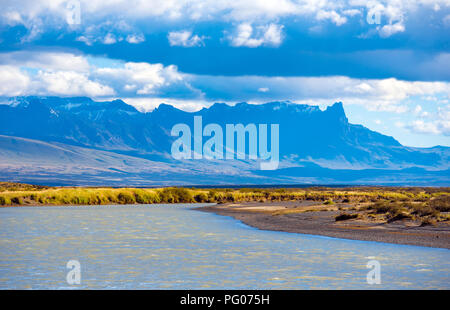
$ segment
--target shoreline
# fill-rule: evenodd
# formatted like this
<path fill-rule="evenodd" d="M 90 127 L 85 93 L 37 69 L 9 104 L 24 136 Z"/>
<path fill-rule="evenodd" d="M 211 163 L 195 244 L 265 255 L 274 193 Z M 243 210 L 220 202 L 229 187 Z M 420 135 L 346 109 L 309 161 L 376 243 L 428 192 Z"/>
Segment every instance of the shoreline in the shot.
<path fill-rule="evenodd" d="M 450 249 L 450 225 L 446 223 L 439 223 L 433 226 L 425 226 L 409 221 L 397 221 L 390 223 L 383 223 L 371 222 L 359 219 L 352 219 L 341 221 L 335 221 L 335 217 L 341 212 L 337 211 L 310 211 L 311 207 L 319 207 L 308 203 L 303 205 L 304 210 L 299 210 L 299 203 L 287 202 L 273 202 L 267 203 L 245 202 L 243 203 L 230 203 L 194 208 L 193 210 L 213 213 L 218 215 L 229 216 L 245 224 L 258 229 L 264 230 L 324 236 L 352 240 L 381 242 L 386 243 Z"/>
<path fill-rule="evenodd" d="M 213 213 L 217 215 L 232 217 L 251 227 L 262 230 L 286 232 L 362 241 L 371 241 L 395 244 L 450 249 L 450 226 L 447 222 L 434 226 L 421 226 L 417 223 L 398 221 L 394 223 L 372 223 L 358 219 L 352 219 L 344 221 L 336 222 L 335 217 L 341 212 L 337 211 L 307 210 L 319 206 L 305 202 L 305 210 L 300 212 L 292 212 L 295 204 L 291 202 L 242 202 L 220 204 L 214 203 L 208 206 L 198 207 L 194 206 L 192 210 Z M 93 205 L 65 205 L 41 204 L 34 205 L 1 206 L 1 208 L 44 207 L 60 207 L 69 206 L 78 207 L 82 206 L 89 207 Z M 109 205 L 120 206 L 125 204 L 113 203 Z M 173 205 L 187 203 L 162 203 Z M 155 205 L 153 204 L 133 204 L 137 205 Z M 298 201 L 295 208 L 298 209 Z"/>
<path fill-rule="evenodd" d="M 168 187 L 162 188 L 115 188 L 101 187 L 97 188 L 75 187 L 70 188 L 38 186 L 18 183 L 0 182 L 0 207 L 37 206 L 130 205 L 189 203 L 219 203 L 214 206 L 200 207 L 200 210 L 230 216 L 256 228 L 267 230 L 290 232 L 358 240 L 424 246 L 450 249 L 450 188 L 401 188 L 379 187 L 331 188 L 272 188 L 268 189 L 246 188 L 205 189 L 199 188 Z"/>

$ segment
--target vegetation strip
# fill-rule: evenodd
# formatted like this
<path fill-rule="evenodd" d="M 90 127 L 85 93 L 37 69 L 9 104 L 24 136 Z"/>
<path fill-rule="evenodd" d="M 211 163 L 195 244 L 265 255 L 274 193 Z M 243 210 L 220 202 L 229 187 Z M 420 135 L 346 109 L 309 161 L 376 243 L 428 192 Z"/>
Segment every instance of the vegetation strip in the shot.
<path fill-rule="evenodd" d="M 450 188 L 384 187 L 362 187 L 330 188 L 322 187 L 300 188 L 220 188 L 210 189 L 177 187 L 161 188 L 127 188 L 53 187 L 5 182 L 0 182 L 0 206 L 68 205 L 93 205 L 128 204 L 183 203 L 215 203 L 244 202 L 313 201 L 323 206 L 324 211 L 338 203 L 352 205 L 343 211 L 352 211 L 364 214 L 369 217 L 388 222 L 404 219 L 419 220 L 425 225 L 441 222 L 449 221 L 450 203 Z M 344 212 L 336 217 L 336 221 L 340 221 L 354 218 L 358 215 Z"/>

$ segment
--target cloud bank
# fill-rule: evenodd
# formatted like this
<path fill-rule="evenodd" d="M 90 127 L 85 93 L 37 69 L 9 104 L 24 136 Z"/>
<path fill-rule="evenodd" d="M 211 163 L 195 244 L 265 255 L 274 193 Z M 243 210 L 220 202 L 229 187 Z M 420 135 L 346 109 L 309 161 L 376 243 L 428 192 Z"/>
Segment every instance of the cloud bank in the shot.
<path fill-rule="evenodd" d="M 64 28 L 69 32 L 79 33 L 78 40 L 87 44 L 98 42 L 105 44 L 114 44 L 124 40 L 135 45 L 145 40 L 143 33 L 148 26 L 154 27 L 152 23 L 161 24 L 171 32 L 176 31 L 168 29 L 173 25 L 181 25 L 187 22 L 219 22 L 225 24 L 228 32 L 237 25 L 244 29 L 240 29 L 242 45 L 232 40 L 233 46 L 243 46 L 254 47 L 261 38 L 246 37 L 250 24 L 265 26 L 274 24 L 283 27 L 283 21 L 288 19 L 299 20 L 307 20 L 312 26 L 324 23 L 333 23 L 337 28 L 349 23 L 356 25 L 369 21 L 368 15 L 378 24 L 374 31 L 380 36 L 385 38 L 407 31 L 407 20 L 428 18 L 428 13 L 419 17 L 421 10 L 428 10 L 439 16 L 442 24 L 447 25 L 448 12 L 450 5 L 449 0 L 374 0 L 370 1 L 356 0 L 344 0 L 340 1 L 324 0 L 319 1 L 311 0 L 252 0 L 242 1 L 220 0 L 179 0 L 175 1 L 159 0 L 116 0 L 112 2 L 96 0 L 69 1 L 63 0 L 2 0 L 1 25 L 10 26 L 23 25 L 29 32 L 22 38 L 24 42 L 34 40 L 50 30 Z M 79 22 L 74 24 L 73 15 L 79 16 Z M 370 32 L 361 35 L 369 36 Z M 275 32 L 280 30 L 270 29 Z"/>

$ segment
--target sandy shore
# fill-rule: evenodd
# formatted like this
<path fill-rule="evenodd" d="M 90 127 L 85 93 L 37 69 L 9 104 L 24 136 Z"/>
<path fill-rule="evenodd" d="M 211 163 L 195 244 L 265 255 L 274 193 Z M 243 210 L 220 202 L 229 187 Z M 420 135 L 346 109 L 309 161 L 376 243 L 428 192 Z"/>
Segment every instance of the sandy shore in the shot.
<path fill-rule="evenodd" d="M 214 213 L 235 218 L 250 226 L 260 229 L 317 235 L 348 239 L 412 245 L 450 249 L 450 224 L 446 223 L 438 223 L 433 226 L 420 226 L 420 224 L 412 221 L 398 221 L 387 223 L 374 220 L 370 221 L 366 219 L 353 219 L 335 222 L 335 217 L 341 213 L 337 208 L 348 207 L 350 205 L 320 205 L 316 202 L 306 201 L 295 201 L 293 202 L 279 202 L 265 203 L 254 202 L 221 204 L 212 206 L 197 208 L 197 210 Z"/>

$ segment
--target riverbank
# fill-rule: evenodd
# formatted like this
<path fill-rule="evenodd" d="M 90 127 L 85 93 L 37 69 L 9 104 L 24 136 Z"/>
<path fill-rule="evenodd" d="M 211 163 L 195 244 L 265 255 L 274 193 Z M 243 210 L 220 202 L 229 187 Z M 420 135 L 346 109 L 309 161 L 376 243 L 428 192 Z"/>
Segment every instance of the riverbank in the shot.
<path fill-rule="evenodd" d="M 336 202 L 349 203 L 356 205 L 367 204 L 379 204 L 382 209 L 395 210 L 399 209 L 398 203 L 415 204 L 419 216 L 427 208 L 437 212 L 450 211 L 450 187 L 389 187 L 375 186 L 343 187 L 275 188 L 197 188 L 193 187 L 135 188 L 89 187 L 58 187 L 42 186 L 8 182 L 0 182 L 0 206 L 68 205 L 134 204 L 171 203 L 216 203 L 249 202 L 306 201 L 320 202 L 331 205 Z M 436 217 L 437 213 L 431 214 Z"/>
<path fill-rule="evenodd" d="M 450 224 L 448 220 L 425 225 L 421 221 L 410 218 L 405 218 L 392 221 L 387 221 L 375 210 L 362 206 L 357 207 L 347 203 L 337 203 L 333 205 L 318 203 L 311 201 L 296 201 L 294 202 L 278 202 L 262 203 L 256 202 L 230 203 L 198 208 L 196 209 L 205 212 L 212 212 L 219 215 L 230 216 L 248 225 L 259 229 L 325 236 L 347 239 L 422 246 L 450 249 Z"/>
<path fill-rule="evenodd" d="M 5 207 L 36 206 L 54 205 L 58 206 L 71 205 L 157 204 L 176 203 L 215 203 L 219 205 L 203 208 L 202 210 L 231 216 L 249 225 L 262 229 L 322 235 L 341 238 L 450 248 L 450 188 L 384 187 L 354 187 L 332 188 L 323 187 L 297 188 L 187 188 L 178 187 L 156 188 L 57 187 L 38 186 L 25 184 L 0 182 L 0 206 Z"/>

